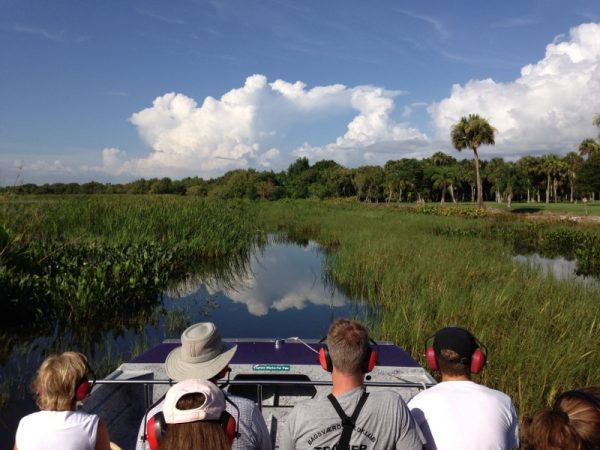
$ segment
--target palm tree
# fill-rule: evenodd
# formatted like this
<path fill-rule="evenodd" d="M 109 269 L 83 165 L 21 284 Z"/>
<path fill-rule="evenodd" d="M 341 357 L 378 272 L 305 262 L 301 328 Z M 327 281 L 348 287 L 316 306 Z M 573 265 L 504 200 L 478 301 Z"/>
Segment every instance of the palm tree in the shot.
<path fill-rule="evenodd" d="M 542 158 L 541 171 L 545 174 L 547 179 L 546 192 L 546 202 L 548 205 L 553 192 L 554 194 L 554 202 L 557 203 L 557 192 L 558 178 L 561 172 L 562 168 L 561 160 L 555 155 L 551 154 L 549 155 L 544 155 Z"/>
<path fill-rule="evenodd" d="M 570 152 L 563 158 L 563 161 L 566 165 L 567 169 L 567 174 L 570 186 L 570 202 L 574 202 L 574 184 L 577 172 L 578 172 L 583 162 L 583 158 L 574 152 Z"/>
<path fill-rule="evenodd" d="M 487 120 L 476 114 L 469 114 L 469 117 L 462 117 L 459 122 L 454 125 L 451 132 L 452 143 L 456 150 L 461 151 L 462 149 L 469 148 L 473 150 L 475 163 L 477 183 L 477 203 L 479 208 L 483 207 L 483 197 L 479 158 L 477 148 L 482 145 L 495 145 L 494 136 L 496 130 L 491 126 Z"/>
<path fill-rule="evenodd" d="M 578 149 L 580 155 L 589 157 L 591 155 L 599 151 L 600 151 L 600 145 L 593 139 L 589 138 L 582 141 L 579 146 Z"/>

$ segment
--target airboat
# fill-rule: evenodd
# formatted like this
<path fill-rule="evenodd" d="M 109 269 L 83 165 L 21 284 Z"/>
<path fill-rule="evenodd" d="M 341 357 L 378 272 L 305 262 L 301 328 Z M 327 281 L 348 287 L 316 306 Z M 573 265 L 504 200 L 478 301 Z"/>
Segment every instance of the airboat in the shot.
<path fill-rule="evenodd" d="M 329 393 L 331 386 L 331 375 L 322 369 L 318 360 L 319 341 L 295 338 L 277 339 L 245 339 L 223 339 L 238 346 L 236 353 L 229 365 L 231 369 L 228 379 L 224 380 L 221 387 L 232 394 L 254 400 L 262 413 L 268 428 L 274 448 L 278 448 L 278 431 L 285 422 L 287 414 L 297 402 Z M 178 340 L 167 340 L 120 366 L 103 380 L 98 380 L 83 409 L 88 412 L 98 414 L 107 425 L 112 440 L 124 450 L 135 450 L 138 429 L 141 421 L 150 407 L 162 398 L 173 383 L 166 375 L 164 362 L 169 352 L 181 344 Z M 377 366 L 367 375 L 365 384 L 368 390 L 390 389 L 399 392 L 406 402 L 420 391 L 435 384 L 434 378 L 400 347 L 390 342 L 382 341 L 377 343 Z"/>

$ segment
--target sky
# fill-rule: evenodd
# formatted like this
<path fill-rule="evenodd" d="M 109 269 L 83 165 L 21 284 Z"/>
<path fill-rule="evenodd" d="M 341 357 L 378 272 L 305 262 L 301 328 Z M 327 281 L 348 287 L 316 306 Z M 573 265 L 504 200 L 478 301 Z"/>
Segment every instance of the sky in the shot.
<path fill-rule="evenodd" d="M 596 0 L 423 1 L 383 0 L 127 0 L 0 0 L 0 185 L 54 182 L 126 182 L 143 177 L 216 177 L 236 168 L 282 171 L 298 157 L 307 157 L 311 163 L 329 158 L 349 168 L 403 158 L 425 158 L 440 150 L 460 159 L 472 155 L 455 151 L 450 142 L 450 128 L 463 116 L 473 113 L 485 117 L 496 129 L 496 145 L 479 149 L 484 160 L 498 156 L 513 160 L 523 156 L 574 151 L 583 139 L 599 135 L 591 120 L 600 110 L 600 3 Z"/>

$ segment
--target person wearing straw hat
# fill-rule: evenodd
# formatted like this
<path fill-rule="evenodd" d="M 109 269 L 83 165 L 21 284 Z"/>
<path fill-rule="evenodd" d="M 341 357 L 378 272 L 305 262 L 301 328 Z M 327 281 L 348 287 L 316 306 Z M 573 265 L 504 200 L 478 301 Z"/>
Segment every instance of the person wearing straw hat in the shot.
<path fill-rule="evenodd" d="M 237 350 L 237 346 L 223 342 L 215 324 L 210 322 L 200 322 L 189 327 L 181 334 L 181 345 L 170 352 L 165 362 L 166 373 L 170 379 L 179 382 L 190 379 L 203 379 L 215 383 L 227 373 L 229 363 Z M 225 393 L 227 398 L 226 409 L 238 422 L 239 436 L 234 439 L 231 450 L 271 450 L 272 446 L 270 436 L 263 417 L 256 404 L 251 400 Z M 152 417 L 158 412 L 163 410 L 164 400 L 151 409 L 142 420 L 138 433 L 136 444 L 136 450 L 150 450 L 146 435 L 146 417 Z"/>

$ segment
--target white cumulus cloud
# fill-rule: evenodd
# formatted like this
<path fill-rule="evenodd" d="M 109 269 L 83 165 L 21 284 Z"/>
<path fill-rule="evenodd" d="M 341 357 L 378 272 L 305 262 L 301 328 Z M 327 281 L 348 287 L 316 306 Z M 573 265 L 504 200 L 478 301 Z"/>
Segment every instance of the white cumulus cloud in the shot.
<path fill-rule="evenodd" d="M 498 132 L 496 141 L 498 153 L 505 156 L 520 156 L 527 153 L 545 152 L 566 153 L 574 150 L 582 139 L 597 134 L 591 122 L 594 115 L 600 111 L 600 24 L 588 23 L 571 29 L 569 38 L 547 45 L 544 58 L 536 63 L 522 67 L 520 77 L 509 83 L 499 83 L 490 79 L 470 81 L 463 86 L 454 84 L 449 97 L 427 108 L 431 115 L 439 138 L 448 142 L 452 125 L 465 115 L 476 113 L 488 119 Z"/>
<path fill-rule="evenodd" d="M 313 160 L 329 158 L 351 165 L 365 164 L 377 150 L 375 144 L 382 142 L 426 141 L 427 137 L 416 129 L 395 121 L 392 116 L 395 106 L 394 99 L 403 93 L 372 86 L 347 87 L 339 84 L 309 88 L 303 83 L 279 80 L 269 83 L 265 75 L 253 75 L 246 79 L 244 86 L 231 90 L 218 99 L 207 97 L 200 103 L 181 93 L 168 93 L 156 98 L 150 107 L 133 114 L 129 120 L 137 127 L 139 135 L 152 151 L 146 158 L 122 160 L 119 170 L 141 175 L 163 174 L 178 176 L 189 174 L 214 177 L 234 168 L 282 169 L 298 156 L 308 156 Z M 317 145 L 315 135 L 331 133 L 331 129 L 339 129 L 339 135 L 323 145 Z M 108 170 L 114 170 L 118 155 L 109 149 L 102 155 Z M 387 160 L 386 152 L 382 152 L 381 164 Z M 349 124 L 342 121 L 349 115 L 353 116 Z"/>

